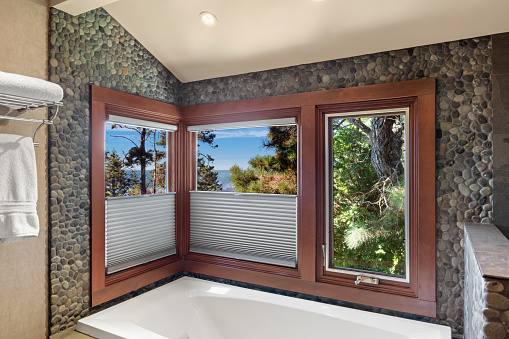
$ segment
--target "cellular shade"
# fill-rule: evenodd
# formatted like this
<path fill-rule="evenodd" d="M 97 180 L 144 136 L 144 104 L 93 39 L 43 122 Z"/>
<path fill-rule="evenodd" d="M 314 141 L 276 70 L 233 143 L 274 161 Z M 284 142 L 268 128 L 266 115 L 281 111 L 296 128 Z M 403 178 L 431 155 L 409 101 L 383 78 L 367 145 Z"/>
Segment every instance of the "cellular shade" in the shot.
<path fill-rule="evenodd" d="M 245 193 L 218 192 L 191 191 L 191 210 L 190 251 L 193 252 L 292 267 L 296 267 L 297 263 L 297 195 Z"/>
<path fill-rule="evenodd" d="M 260 120 L 226 123 L 214 124 L 198 125 L 188 126 L 188 132 L 195 132 L 217 130 L 232 129 L 249 128 L 264 127 L 279 126 L 296 125 L 296 119 L 293 117 L 289 118 L 272 119 L 264 120 Z"/>
<path fill-rule="evenodd" d="M 108 115 L 108 122 L 112 123 L 116 123 L 124 125 L 127 125 L 135 127 L 140 127 L 144 128 L 161 130 L 166 131 L 173 132 L 177 130 L 177 126 L 175 125 L 161 123 L 144 120 L 136 119 L 112 115 Z"/>
<path fill-rule="evenodd" d="M 175 236 L 175 193 L 157 194 L 106 198 L 106 270 L 108 274 L 171 255 L 176 253 Z"/>

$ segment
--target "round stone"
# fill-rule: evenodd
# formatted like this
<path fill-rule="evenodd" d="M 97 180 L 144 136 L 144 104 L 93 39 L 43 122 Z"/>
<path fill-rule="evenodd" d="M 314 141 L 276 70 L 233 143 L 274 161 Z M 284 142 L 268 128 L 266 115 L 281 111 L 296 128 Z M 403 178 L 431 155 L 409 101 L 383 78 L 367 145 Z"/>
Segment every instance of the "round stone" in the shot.
<path fill-rule="evenodd" d="M 504 286 L 502 283 L 495 281 L 490 281 L 486 283 L 486 289 L 491 292 L 501 292 L 504 290 Z"/>
<path fill-rule="evenodd" d="M 486 308 L 483 312 L 483 314 L 487 319 L 492 320 L 499 320 L 500 316 L 500 312 L 494 309 Z"/>
<path fill-rule="evenodd" d="M 465 196 L 469 196 L 471 193 L 471 191 L 469 187 L 464 184 L 460 184 L 459 183 L 458 188 L 463 195 Z"/>
<path fill-rule="evenodd" d="M 502 323 L 498 322 L 490 322 L 484 326 L 484 335 L 485 335 L 487 339 L 502 339 L 506 338 L 506 332 L 505 327 Z"/>
<path fill-rule="evenodd" d="M 492 188 L 490 186 L 487 186 L 483 187 L 480 191 L 480 193 L 484 196 L 490 196 L 492 192 Z"/>
<path fill-rule="evenodd" d="M 496 308 L 502 310 L 508 310 L 509 308 L 509 299 L 502 295 L 498 293 L 493 293 L 489 292 L 487 298 L 487 304 L 491 307 Z"/>

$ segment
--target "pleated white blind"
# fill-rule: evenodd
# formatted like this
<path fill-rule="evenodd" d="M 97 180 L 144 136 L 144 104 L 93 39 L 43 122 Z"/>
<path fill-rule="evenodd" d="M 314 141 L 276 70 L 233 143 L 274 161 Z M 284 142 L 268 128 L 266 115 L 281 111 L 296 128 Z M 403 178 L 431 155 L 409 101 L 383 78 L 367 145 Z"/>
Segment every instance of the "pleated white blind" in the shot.
<path fill-rule="evenodd" d="M 190 247 L 191 252 L 207 254 L 266 263 L 292 267 L 297 267 L 297 196 L 292 195 L 246 193 L 191 191 L 191 214 Z"/>
<path fill-rule="evenodd" d="M 171 255 L 176 253 L 175 236 L 175 193 L 156 194 L 110 198 L 106 198 L 106 270 L 108 274 Z"/>

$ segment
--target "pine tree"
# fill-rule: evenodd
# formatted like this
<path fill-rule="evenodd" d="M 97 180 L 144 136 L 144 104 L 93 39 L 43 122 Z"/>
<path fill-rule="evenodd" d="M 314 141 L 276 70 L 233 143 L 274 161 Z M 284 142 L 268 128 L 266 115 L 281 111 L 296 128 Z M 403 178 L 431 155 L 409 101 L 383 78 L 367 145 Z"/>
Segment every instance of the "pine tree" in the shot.
<path fill-rule="evenodd" d="M 231 181 L 237 192 L 265 193 L 276 194 L 297 194 L 297 128 L 294 126 L 285 126 L 281 127 L 270 127 L 267 135 L 267 139 L 263 142 L 263 147 L 275 150 L 275 155 L 257 156 L 249 160 L 249 166 L 245 171 L 236 165 L 230 168 L 231 175 Z"/>
<path fill-rule="evenodd" d="M 106 152 L 105 157 L 105 197 L 111 197 L 122 196 L 127 194 L 133 182 L 125 170 L 125 167 L 123 161 L 115 150 L 110 152 Z"/>
<path fill-rule="evenodd" d="M 201 191 L 222 191 L 222 184 L 218 180 L 218 173 L 211 164 L 214 160 L 210 155 L 200 152 L 198 148 L 197 171 L 197 189 Z M 217 148 L 219 145 L 214 144 L 215 134 L 211 131 L 203 131 L 198 134 L 198 146 L 199 148 L 201 142 L 203 144 L 207 144 L 213 148 Z"/>

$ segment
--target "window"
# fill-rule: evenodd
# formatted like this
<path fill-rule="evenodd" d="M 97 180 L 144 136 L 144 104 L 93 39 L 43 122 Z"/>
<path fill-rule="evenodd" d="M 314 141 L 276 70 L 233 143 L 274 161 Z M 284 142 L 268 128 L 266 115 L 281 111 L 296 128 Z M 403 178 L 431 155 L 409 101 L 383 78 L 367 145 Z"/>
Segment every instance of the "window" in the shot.
<path fill-rule="evenodd" d="M 92 306 L 97 305 L 182 271 L 247 282 L 264 286 L 431 317 L 436 317 L 435 180 L 435 79 L 411 81 L 186 107 L 178 107 L 92 86 L 91 147 L 91 275 Z M 148 201 L 171 195 L 174 191 L 174 206 L 163 200 L 164 212 L 172 211 L 163 220 L 175 220 L 175 244 L 171 238 L 162 242 L 168 251 L 162 259 L 144 257 L 145 263 L 132 262 L 116 271 L 106 272 L 107 249 L 106 204 L 124 199 Z M 149 128 L 151 135 L 146 146 L 155 155 L 165 147 L 158 144 L 158 130 L 178 125 L 178 131 L 166 133 L 166 171 L 162 171 L 163 156 L 146 168 L 145 195 L 129 196 L 129 192 L 141 192 L 141 183 L 137 181 L 126 190 L 114 191 L 126 186 L 113 181 L 107 183 L 105 153 L 109 151 L 110 162 L 121 161 L 125 152 L 106 143 L 106 128 L 108 119 L 118 124 Z M 382 145 L 388 147 L 388 159 L 376 162 L 373 158 Z M 271 127 L 275 128 L 275 135 L 292 142 L 268 142 Z M 233 137 L 250 135 L 252 153 L 245 141 Z M 389 138 L 375 138 L 379 131 L 385 131 Z M 235 146 L 241 146 L 241 153 L 230 150 Z M 125 169 L 128 175 L 141 168 Z M 383 168 L 388 169 L 384 175 L 377 172 Z M 115 132 L 122 133 L 127 131 L 116 127 Z M 119 158 L 111 156 L 114 147 Z M 141 173 L 136 172 L 133 177 L 140 179 Z M 165 172 L 165 180 L 156 179 Z M 104 197 L 109 189 L 112 197 Z"/>
<path fill-rule="evenodd" d="M 196 132 L 197 142 L 197 190 L 191 193 L 190 252 L 206 254 L 290 267 L 297 267 L 297 129 L 295 119 L 291 118 L 212 125 L 191 126 L 188 130 Z"/>
<path fill-rule="evenodd" d="M 434 123 L 433 106 L 417 105 L 419 98 L 409 98 L 331 105 L 318 109 L 323 120 L 320 134 L 323 142 L 323 222 L 318 229 L 318 236 L 324 246 L 318 254 L 323 260 L 323 267 L 318 273 L 317 280 L 324 283 L 352 287 L 358 290 L 377 291 L 376 299 L 391 294 L 419 300 L 424 305 L 434 301 L 434 278 L 429 280 L 430 275 L 434 275 L 434 222 Z"/>
<path fill-rule="evenodd" d="M 176 254 L 175 231 L 175 192 L 168 192 L 166 178 L 167 164 L 167 133 L 175 131 L 177 126 L 154 123 L 110 115 L 105 127 L 106 136 L 105 155 L 105 257 L 106 273 L 110 274 L 171 255 Z"/>
<path fill-rule="evenodd" d="M 180 154 L 177 148 L 177 126 L 181 116 L 174 106 L 98 87 L 92 85 L 91 145 L 91 302 L 94 306 L 179 272 L 180 268 L 179 244 L 177 243 L 178 207 L 176 175 L 176 164 Z"/>
<path fill-rule="evenodd" d="M 381 111 L 330 114 L 326 115 L 328 130 L 326 144 L 328 155 L 326 160 L 327 204 L 327 247 L 326 256 L 327 270 L 360 276 L 366 275 L 370 277 L 408 282 L 408 197 L 406 184 L 408 180 L 408 165 L 406 147 L 407 131 L 405 127 L 408 109 Z"/>

